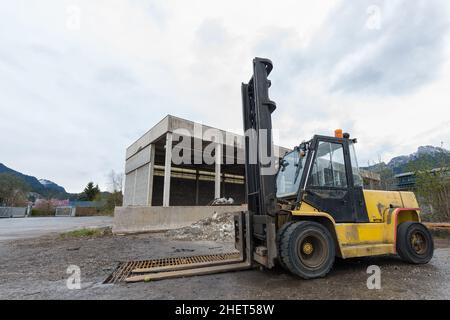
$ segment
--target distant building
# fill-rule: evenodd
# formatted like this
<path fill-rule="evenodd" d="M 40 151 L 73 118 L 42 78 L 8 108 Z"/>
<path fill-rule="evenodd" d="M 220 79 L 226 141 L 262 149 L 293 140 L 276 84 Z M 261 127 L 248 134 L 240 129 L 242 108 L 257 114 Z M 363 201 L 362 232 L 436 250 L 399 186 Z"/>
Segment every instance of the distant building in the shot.
<path fill-rule="evenodd" d="M 105 206 L 106 202 L 104 201 L 69 201 L 67 206 L 83 208 L 101 208 Z"/>
<path fill-rule="evenodd" d="M 408 172 L 404 173 L 395 175 L 395 189 L 401 191 L 410 191 L 414 189 L 415 183 L 416 182 L 415 175 L 413 172 Z"/>
<path fill-rule="evenodd" d="M 416 183 L 416 179 L 415 174 L 414 172 L 408 172 L 404 173 L 395 175 L 395 186 L 396 190 L 403 191 L 413 191 L 415 187 Z M 446 168 L 436 168 L 429 171 L 432 172 L 436 172 L 442 170 L 447 170 L 446 174 L 450 176 L 450 171 Z"/>

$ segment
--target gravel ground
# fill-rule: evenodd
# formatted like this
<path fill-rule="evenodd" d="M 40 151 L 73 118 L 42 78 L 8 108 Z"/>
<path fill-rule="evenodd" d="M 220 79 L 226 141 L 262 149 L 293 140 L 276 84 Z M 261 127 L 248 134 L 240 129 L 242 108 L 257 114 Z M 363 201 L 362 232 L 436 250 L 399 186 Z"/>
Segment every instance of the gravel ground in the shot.
<path fill-rule="evenodd" d="M 171 239 L 165 234 L 140 234 L 142 235 L 119 236 L 108 235 L 94 238 L 63 238 L 54 235 L 37 238 L 11 241 L 0 241 L 0 299 L 450 299 L 450 240 L 438 240 L 434 258 L 428 265 L 416 266 L 406 264 L 395 257 L 387 257 L 337 260 L 334 269 L 326 278 L 307 281 L 298 279 L 280 269 L 276 269 L 268 271 L 252 270 L 180 279 L 173 279 L 147 283 L 105 285 L 101 284 L 121 261 L 138 260 L 161 257 L 215 253 L 232 250 L 232 243 L 227 242 L 197 241 L 180 241 Z M 368 290 L 366 285 L 367 277 L 366 268 L 373 263 L 381 267 L 381 290 Z M 78 265 L 81 269 L 82 290 L 69 290 L 66 285 L 68 265 Z"/>

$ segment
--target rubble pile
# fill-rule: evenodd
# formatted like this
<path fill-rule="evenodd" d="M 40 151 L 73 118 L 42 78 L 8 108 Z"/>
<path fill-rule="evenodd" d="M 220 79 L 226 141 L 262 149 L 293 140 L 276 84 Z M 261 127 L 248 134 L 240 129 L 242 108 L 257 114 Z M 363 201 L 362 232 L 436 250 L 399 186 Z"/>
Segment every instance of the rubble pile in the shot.
<path fill-rule="evenodd" d="M 234 213 L 216 213 L 211 217 L 205 218 L 187 227 L 167 231 L 165 235 L 176 240 L 181 240 L 196 241 L 201 240 L 225 242 L 234 242 Z"/>

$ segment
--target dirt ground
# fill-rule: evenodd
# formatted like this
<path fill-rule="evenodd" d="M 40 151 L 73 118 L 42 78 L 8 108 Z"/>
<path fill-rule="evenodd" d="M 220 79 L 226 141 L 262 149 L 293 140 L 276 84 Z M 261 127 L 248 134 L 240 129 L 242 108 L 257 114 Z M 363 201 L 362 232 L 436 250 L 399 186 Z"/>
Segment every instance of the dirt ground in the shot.
<path fill-rule="evenodd" d="M 326 278 L 306 281 L 296 278 L 280 269 L 267 271 L 253 270 L 188 278 L 167 280 L 145 283 L 105 285 L 101 284 L 120 262 L 171 256 L 204 254 L 228 251 L 232 249 L 233 243 L 202 241 L 184 241 L 174 240 L 162 234 L 144 234 L 140 235 L 118 236 L 107 235 L 99 238 L 63 238 L 55 235 L 32 239 L 9 241 L 0 241 L 0 299 L 450 299 L 450 240 L 436 240 L 436 249 L 434 258 L 429 264 L 421 266 L 407 265 L 395 257 L 365 258 L 361 259 L 337 260 L 334 268 Z M 66 281 L 69 276 L 66 272 L 68 265 L 78 265 L 81 269 L 82 290 L 69 290 L 66 285 Z M 381 290 L 368 290 L 366 284 L 368 276 L 366 272 L 368 265 L 377 264 L 381 269 Z"/>

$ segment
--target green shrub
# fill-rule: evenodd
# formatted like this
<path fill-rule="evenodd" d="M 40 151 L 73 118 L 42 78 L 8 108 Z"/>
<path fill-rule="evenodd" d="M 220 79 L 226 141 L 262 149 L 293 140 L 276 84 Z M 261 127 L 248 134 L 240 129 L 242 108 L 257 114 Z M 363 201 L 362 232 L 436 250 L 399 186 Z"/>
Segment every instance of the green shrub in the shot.
<path fill-rule="evenodd" d="M 33 208 L 31 212 L 31 216 L 37 217 L 48 216 L 53 216 L 55 215 L 55 211 L 54 210 L 50 210 L 40 209 Z"/>

